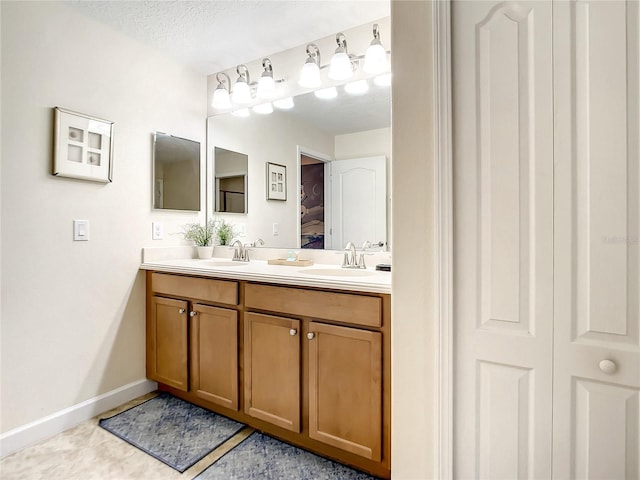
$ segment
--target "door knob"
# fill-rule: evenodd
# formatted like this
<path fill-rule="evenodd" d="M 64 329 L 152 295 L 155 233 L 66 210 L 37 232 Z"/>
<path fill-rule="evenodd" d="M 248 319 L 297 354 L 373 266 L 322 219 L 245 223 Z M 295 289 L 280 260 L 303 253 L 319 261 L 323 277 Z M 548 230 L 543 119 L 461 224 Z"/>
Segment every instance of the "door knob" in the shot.
<path fill-rule="evenodd" d="M 185 309 L 184 308 L 180 308 L 179 310 L 179 314 L 183 314 L 185 313 Z"/>
<path fill-rule="evenodd" d="M 195 311 L 191 311 L 190 314 L 191 317 L 195 317 L 197 314 L 197 312 Z"/>
<path fill-rule="evenodd" d="M 310 333 L 307 333 L 307 337 L 310 341 L 311 340 L 315 337 L 315 334 L 312 332 L 308 332 Z"/>
<path fill-rule="evenodd" d="M 289 333 L 291 336 L 295 336 L 297 334 L 297 330 L 295 329 L 290 329 Z"/>
<path fill-rule="evenodd" d="M 615 362 L 609 359 L 604 359 L 599 362 L 599 367 L 601 371 L 607 374 L 613 374 L 617 370 L 617 366 Z"/>

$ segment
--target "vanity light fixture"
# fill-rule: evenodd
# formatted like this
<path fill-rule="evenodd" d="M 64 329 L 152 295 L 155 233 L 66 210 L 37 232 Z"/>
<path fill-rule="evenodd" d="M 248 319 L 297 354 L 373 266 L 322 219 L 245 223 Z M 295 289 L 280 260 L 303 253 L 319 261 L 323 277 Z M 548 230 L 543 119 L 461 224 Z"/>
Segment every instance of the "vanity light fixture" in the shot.
<path fill-rule="evenodd" d="M 348 52 L 346 38 L 343 33 L 338 33 L 336 36 L 337 47 L 330 63 L 328 77 L 333 80 L 347 80 L 353 76 L 354 66 Z"/>
<path fill-rule="evenodd" d="M 317 98 L 324 99 L 324 100 L 336 98 L 338 93 L 336 87 L 329 87 L 327 88 L 315 91 L 314 94 Z"/>
<path fill-rule="evenodd" d="M 262 61 L 262 65 L 264 70 L 258 82 L 256 96 L 261 99 L 270 99 L 274 97 L 276 93 L 275 81 L 273 77 L 273 71 L 272 64 L 269 58 L 264 58 Z"/>
<path fill-rule="evenodd" d="M 294 107 L 294 101 L 292 97 L 285 97 L 287 98 L 278 99 L 273 102 L 273 106 L 279 109 L 286 110 L 290 109 Z"/>
<path fill-rule="evenodd" d="M 387 70 L 389 65 L 386 57 L 387 53 L 385 49 L 382 45 L 380 39 L 379 27 L 378 24 L 373 24 L 373 39 L 370 44 L 365 53 L 363 72 L 376 74 L 381 73 Z"/>
<path fill-rule="evenodd" d="M 264 115 L 273 113 L 273 108 L 271 102 L 256 105 L 251 109 L 256 113 Z"/>
<path fill-rule="evenodd" d="M 250 77 L 248 69 L 244 64 L 238 65 L 236 69 L 238 76 L 231 95 L 231 101 L 237 104 L 246 105 L 252 102 L 250 83 Z"/>
<path fill-rule="evenodd" d="M 303 66 L 298 83 L 302 87 L 315 89 L 321 86 L 320 69 L 329 68 L 328 79 L 339 81 L 351 79 L 359 63 L 363 59 L 363 71 L 368 74 L 380 74 L 389 71 L 389 64 L 387 56 L 390 52 L 385 49 L 380 40 L 380 30 L 378 24 L 373 24 L 373 38 L 364 55 L 349 54 L 346 36 L 342 33 L 337 33 L 336 38 L 337 47 L 329 65 L 322 65 L 320 59 L 320 52 L 316 44 L 308 44 L 306 48 L 307 58 Z"/>
<path fill-rule="evenodd" d="M 298 84 L 303 87 L 308 88 L 316 88 L 321 85 L 320 72 L 320 66 L 321 60 L 319 48 L 314 44 L 312 43 L 307 45 L 306 52 L 308 56 L 305 63 L 302 68 Z"/>
<path fill-rule="evenodd" d="M 345 84 L 344 89 L 346 93 L 353 95 L 361 95 L 365 93 L 369 90 L 369 85 L 367 80 L 359 80 L 355 81 Z"/>
<path fill-rule="evenodd" d="M 217 81 L 219 82 L 213 94 L 212 107 L 219 109 L 226 109 L 231 108 L 230 96 L 229 92 L 230 84 L 230 79 L 228 75 L 222 72 L 218 72 L 216 76 Z M 225 80 L 227 85 L 225 87 Z"/>

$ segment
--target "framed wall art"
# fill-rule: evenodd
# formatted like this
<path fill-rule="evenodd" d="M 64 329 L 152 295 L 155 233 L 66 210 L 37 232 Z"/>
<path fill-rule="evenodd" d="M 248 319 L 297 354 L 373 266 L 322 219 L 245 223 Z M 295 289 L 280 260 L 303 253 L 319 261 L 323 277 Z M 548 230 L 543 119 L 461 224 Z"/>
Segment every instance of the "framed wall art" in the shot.
<path fill-rule="evenodd" d="M 54 136 L 53 175 L 93 181 L 107 183 L 112 181 L 113 129 L 113 122 L 70 111 L 56 106 L 54 112 Z"/>
<path fill-rule="evenodd" d="M 286 201 L 287 197 L 286 186 L 286 166 L 273 163 L 267 163 L 267 183 L 266 187 L 267 195 L 267 200 L 275 200 Z"/>

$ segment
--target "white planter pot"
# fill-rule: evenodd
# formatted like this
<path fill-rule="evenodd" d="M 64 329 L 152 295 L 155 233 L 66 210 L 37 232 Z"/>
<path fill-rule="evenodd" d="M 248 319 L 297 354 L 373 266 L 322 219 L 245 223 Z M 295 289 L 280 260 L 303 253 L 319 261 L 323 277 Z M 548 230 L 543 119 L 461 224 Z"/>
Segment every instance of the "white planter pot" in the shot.
<path fill-rule="evenodd" d="M 197 248 L 198 254 L 198 258 L 203 259 L 212 258 L 213 252 L 213 246 L 207 246 L 203 247 L 199 246 Z"/>

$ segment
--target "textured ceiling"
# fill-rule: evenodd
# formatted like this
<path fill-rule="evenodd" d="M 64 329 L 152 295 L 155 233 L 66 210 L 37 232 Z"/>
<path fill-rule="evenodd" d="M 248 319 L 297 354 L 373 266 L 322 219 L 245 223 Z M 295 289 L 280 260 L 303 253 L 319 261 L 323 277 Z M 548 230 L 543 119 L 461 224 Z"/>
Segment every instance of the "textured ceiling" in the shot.
<path fill-rule="evenodd" d="M 254 59 L 292 48 L 313 40 L 390 15 L 390 0 L 289 0 L 285 0 L 161 1 L 102 1 L 72 0 L 66 2 L 72 9 L 110 26 L 189 65 L 197 71 L 208 75 Z"/>

